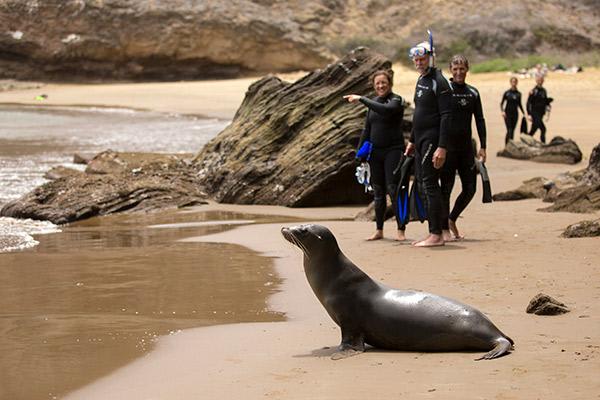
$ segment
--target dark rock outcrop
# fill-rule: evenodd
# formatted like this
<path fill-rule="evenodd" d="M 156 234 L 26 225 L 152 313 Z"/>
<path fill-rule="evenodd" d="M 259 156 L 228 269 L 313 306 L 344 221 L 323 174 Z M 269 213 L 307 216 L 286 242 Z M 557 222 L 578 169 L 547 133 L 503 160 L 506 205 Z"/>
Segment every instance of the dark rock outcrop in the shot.
<path fill-rule="evenodd" d="M 539 295 L 534 296 L 528 305 L 526 311 L 528 313 L 532 313 L 538 315 L 558 315 L 570 312 L 569 308 L 563 303 L 555 299 L 548 295 L 541 293 L 537 294 Z"/>
<path fill-rule="evenodd" d="M 590 221 L 582 221 L 568 226 L 562 234 L 561 236 L 567 238 L 599 237 L 600 235 L 600 219 Z"/>
<path fill-rule="evenodd" d="M 546 163 L 556 163 L 575 164 L 581 161 L 582 157 L 582 153 L 576 143 L 569 139 L 565 139 L 559 136 L 554 137 L 548 144 L 543 144 L 532 137 L 528 135 L 520 135 L 520 142 L 511 140 L 506 144 L 505 148 L 497 153 L 497 156 Z"/>
<path fill-rule="evenodd" d="M 500 193 L 493 195 L 494 200 L 517 200 L 527 198 L 541 198 L 545 202 L 554 203 L 550 206 L 538 211 L 563 211 L 579 213 L 589 213 L 600 209 L 600 143 L 592 151 L 589 164 L 586 169 L 570 173 L 561 174 L 551 181 L 541 177 L 531 179 L 524 182 L 522 186 L 514 190 Z"/>
<path fill-rule="evenodd" d="M 19 199 L 5 205 L 0 211 L 0 215 L 17 218 L 27 218 L 50 221 L 57 224 L 61 224 L 100 215 L 126 211 L 131 212 L 153 211 L 172 207 L 206 203 L 206 195 L 199 189 L 200 185 L 195 172 L 188 162 L 173 156 L 157 155 L 160 160 L 152 159 L 130 164 L 126 160 L 135 158 L 130 152 L 120 159 L 117 153 L 108 152 L 95 157 L 99 159 L 109 158 L 120 167 L 104 173 L 85 173 L 81 172 L 65 175 L 43 185 Z M 143 154 L 140 159 L 146 158 Z"/>
<path fill-rule="evenodd" d="M 352 93 L 365 94 L 371 91 L 369 79 L 374 70 L 391 67 L 390 60 L 361 47 L 323 70 L 317 70 L 292 83 L 284 82 L 273 76 L 268 76 L 251 85 L 242 104 L 230 125 L 203 148 L 194 161 L 205 184 L 205 189 L 219 202 L 245 204 L 275 204 L 295 207 L 366 203 L 371 197 L 365 195 L 363 187 L 356 182 L 354 156 L 366 113 L 366 107 L 347 103 L 341 96 Z M 410 128 L 411 111 L 406 109 L 406 133 Z"/>

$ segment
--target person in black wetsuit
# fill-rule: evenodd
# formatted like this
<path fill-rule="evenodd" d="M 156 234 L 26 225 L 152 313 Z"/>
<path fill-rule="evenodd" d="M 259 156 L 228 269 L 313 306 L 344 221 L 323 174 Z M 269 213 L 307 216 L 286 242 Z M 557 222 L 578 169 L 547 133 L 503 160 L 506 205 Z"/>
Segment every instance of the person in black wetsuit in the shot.
<path fill-rule="evenodd" d="M 406 154 L 415 154 L 416 175 L 426 197 L 429 234 L 425 239 L 413 242 L 413 246 L 422 247 L 439 246 L 444 244 L 442 233 L 442 223 L 447 217 L 444 212 L 440 182 L 440 172 L 446 158 L 446 147 L 451 124 L 451 90 L 449 82 L 438 69 L 433 66 L 434 50 L 428 42 L 424 42 L 417 45 L 410 50 L 409 55 L 412 59 L 416 69 L 420 74 L 416 85 L 414 101 L 413 127 L 410 140 L 406 150 Z"/>
<path fill-rule="evenodd" d="M 442 222 L 443 236 L 445 241 L 458 240 L 462 238 L 456 226 L 456 221 L 472 199 L 476 191 L 476 175 L 475 156 L 473 152 L 471 123 L 474 115 L 480 144 L 480 149 L 477 156 L 484 163 L 486 159 L 486 129 L 481 100 L 479 93 L 476 88 L 465 83 L 469 67 L 468 59 L 461 55 L 454 55 L 449 64 L 452 76 L 451 80 L 452 96 L 451 106 L 452 112 L 452 125 L 447 143 L 447 152 L 446 161 L 442 169 L 441 178 L 441 185 L 445 210 L 443 214 L 449 217 Z M 454 184 L 457 171 L 460 178 L 462 189 L 454 205 L 450 213 L 450 197 Z"/>
<path fill-rule="evenodd" d="M 525 111 L 523 109 L 521 99 L 521 94 L 517 89 L 518 79 L 515 77 L 511 77 L 510 82 L 511 88 L 504 92 L 500 106 L 501 108 L 502 116 L 504 119 L 507 131 L 505 139 L 505 146 L 509 140 L 513 140 L 514 136 L 514 131 L 518 121 L 518 109 L 520 109 L 522 114 L 525 115 Z"/>
<path fill-rule="evenodd" d="M 405 225 L 398 219 L 395 195 L 397 186 L 393 179 L 393 172 L 399 163 L 405 148 L 402 126 L 405 105 L 403 99 L 391 91 L 393 83 L 393 75 L 391 71 L 379 70 L 372 77 L 372 83 L 377 96 L 372 99 L 354 94 L 343 96 L 351 103 L 360 102 L 368 108 L 365 126 L 361 136 L 358 148 L 367 140 L 373 144 L 369 161 L 371 172 L 371 183 L 374 193 L 376 224 L 376 232 L 366 240 L 378 240 L 383 238 L 383 230 L 386 208 L 386 191 L 392 200 L 393 208 L 397 224 L 397 240 L 405 240 Z"/>
<path fill-rule="evenodd" d="M 544 81 L 544 77 L 541 73 L 536 76 L 536 85 L 529 95 L 526 106 L 529 120 L 531 121 L 531 127 L 529 135 L 533 136 L 539 128 L 541 132 L 541 142 L 546 143 L 546 126 L 544 125 L 543 118 L 544 114 L 550 109 L 550 102 L 545 89 L 543 86 Z"/>

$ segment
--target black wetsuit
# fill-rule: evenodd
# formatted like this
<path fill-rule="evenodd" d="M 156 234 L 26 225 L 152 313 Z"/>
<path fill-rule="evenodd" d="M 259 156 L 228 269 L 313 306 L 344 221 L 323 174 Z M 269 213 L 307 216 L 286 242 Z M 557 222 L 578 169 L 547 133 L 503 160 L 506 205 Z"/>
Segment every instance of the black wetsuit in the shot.
<path fill-rule="evenodd" d="M 444 210 L 440 182 L 440 169 L 435 169 L 432 161 L 433 155 L 437 148 L 446 148 L 451 124 L 451 90 L 449 82 L 436 68 L 430 68 L 425 75 L 420 76 L 416 85 L 414 100 L 415 108 L 413 116 L 413 129 L 411 135 L 411 141 L 415 146 L 416 175 L 426 199 L 429 228 L 429 232 L 433 234 L 441 234 L 442 226 L 442 220 L 447 219 L 447 215 L 442 214 Z"/>
<path fill-rule="evenodd" d="M 404 225 L 398 220 L 395 195 L 396 187 L 393 178 L 393 172 L 397 166 L 404 151 L 405 146 L 402 128 L 404 109 L 404 100 L 399 96 L 390 92 L 387 96 L 370 99 L 363 96 L 360 100 L 368 109 L 365 126 L 358 147 L 359 149 L 365 140 L 369 140 L 373 144 L 369 161 L 371 172 L 371 184 L 373 188 L 377 229 L 382 230 L 384 223 L 386 207 L 386 191 L 392 200 L 393 208 L 399 230 L 405 230 Z"/>
<path fill-rule="evenodd" d="M 441 183 L 444 205 L 444 214 L 449 216 L 442 223 L 442 229 L 449 229 L 448 220 L 456 221 L 476 193 L 476 177 L 475 156 L 472 141 L 472 135 L 471 122 L 474 115 L 481 148 L 486 149 L 486 129 L 481 100 L 479 93 L 476 88 L 467 84 L 459 84 L 452 81 L 452 125 L 448 141 L 446 161 L 442 169 L 441 178 Z M 457 170 L 461 181 L 462 189 L 450 213 L 450 198 Z"/>
<path fill-rule="evenodd" d="M 518 90 L 514 90 L 511 88 L 504 93 L 502 100 L 500 105 L 501 109 L 506 115 L 505 120 L 506 129 L 507 129 L 505 140 L 506 145 L 510 139 L 511 141 L 514 137 L 514 131 L 516 127 L 518 120 L 518 109 L 520 109 L 522 114 L 526 114 L 523 109 L 521 99 L 521 94 Z"/>
<path fill-rule="evenodd" d="M 541 140 L 544 144 L 546 140 L 545 136 L 546 132 L 546 128 L 543 122 L 543 117 L 546 112 L 548 105 L 548 97 L 545 88 L 537 85 L 530 93 L 527 102 L 527 113 L 532 117 L 532 124 L 529 135 L 533 136 L 539 127 L 541 131 Z"/>

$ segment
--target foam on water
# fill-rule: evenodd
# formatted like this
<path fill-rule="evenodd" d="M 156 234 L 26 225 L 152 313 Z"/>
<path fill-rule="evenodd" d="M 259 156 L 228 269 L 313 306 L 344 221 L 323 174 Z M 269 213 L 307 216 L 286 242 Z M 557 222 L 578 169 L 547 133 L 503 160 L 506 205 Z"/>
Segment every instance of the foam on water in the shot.
<path fill-rule="evenodd" d="M 60 228 L 56 225 L 48 221 L 39 221 L 28 219 L 17 219 L 5 217 L 0 217 L 0 253 L 27 249 L 33 247 L 39 243 L 31 235 L 47 234 L 50 233 L 61 232 Z"/>

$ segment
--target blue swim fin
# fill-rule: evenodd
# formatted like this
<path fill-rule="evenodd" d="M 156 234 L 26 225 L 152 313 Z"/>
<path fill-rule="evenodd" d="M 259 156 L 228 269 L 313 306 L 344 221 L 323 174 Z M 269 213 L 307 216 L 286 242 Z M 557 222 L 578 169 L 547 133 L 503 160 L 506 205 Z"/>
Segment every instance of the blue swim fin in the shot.
<path fill-rule="evenodd" d="M 395 196 L 396 202 L 396 215 L 401 225 L 405 225 L 410 221 L 409 202 L 409 191 L 410 177 L 412 174 L 414 162 L 414 157 L 408 156 L 403 158 L 398 166 L 399 170 L 399 180 Z"/>
<path fill-rule="evenodd" d="M 427 220 L 426 202 L 424 201 L 424 197 L 420 191 L 420 186 L 416 177 L 413 181 L 410 192 L 410 216 L 412 220 L 419 220 L 421 223 Z"/>

